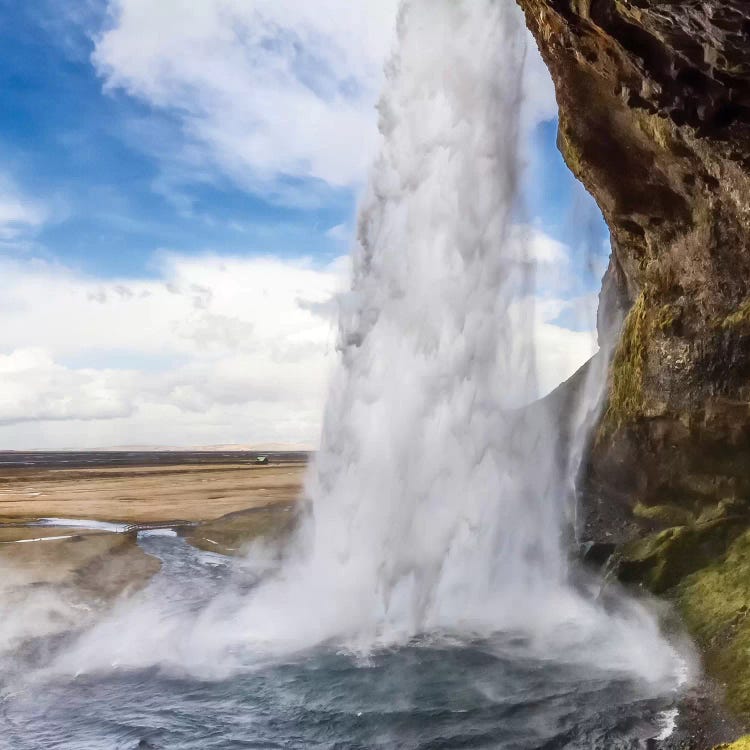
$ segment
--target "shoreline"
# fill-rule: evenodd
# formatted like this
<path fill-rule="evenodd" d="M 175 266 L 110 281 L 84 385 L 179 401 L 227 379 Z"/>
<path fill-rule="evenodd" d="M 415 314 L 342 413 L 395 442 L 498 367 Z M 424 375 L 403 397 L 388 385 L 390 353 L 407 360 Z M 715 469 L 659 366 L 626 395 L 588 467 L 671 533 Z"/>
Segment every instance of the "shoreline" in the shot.
<path fill-rule="evenodd" d="M 168 534 L 182 537 L 190 546 L 226 555 L 238 555 L 257 537 L 277 538 L 293 525 L 307 465 L 295 456 L 266 466 L 253 463 L 220 463 L 213 458 L 203 463 L 164 464 L 164 454 L 149 456 L 139 455 L 136 465 L 61 466 L 44 455 L 42 465 L 15 467 L 0 464 L 0 559 L 6 572 L 3 589 L 14 591 L 19 586 L 35 586 L 37 591 L 58 589 L 68 591 L 74 600 L 84 602 L 86 607 L 97 609 L 118 598 L 141 589 L 161 568 L 161 561 L 144 552 L 138 540 L 142 534 Z"/>

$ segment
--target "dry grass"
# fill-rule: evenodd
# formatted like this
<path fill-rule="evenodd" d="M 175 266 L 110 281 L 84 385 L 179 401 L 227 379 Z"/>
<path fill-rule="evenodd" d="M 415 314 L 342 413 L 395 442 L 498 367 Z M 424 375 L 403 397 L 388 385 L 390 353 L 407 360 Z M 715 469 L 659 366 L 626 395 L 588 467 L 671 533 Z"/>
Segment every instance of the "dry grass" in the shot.
<path fill-rule="evenodd" d="M 265 466 L 243 465 L 205 465 L 72 470 L 45 469 L 23 470 L 13 469 L 0 472 L 0 521 L 15 521 L 49 517 L 74 518 L 132 523 L 195 522 L 214 520 L 227 514 L 253 508 L 295 501 L 301 492 L 305 468 L 304 463 Z"/>
<path fill-rule="evenodd" d="M 282 543 L 292 532 L 297 521 L 296 504 L 277 503 L 270 507 L 250 509 L 230 514 L 211 522 L 204 523 L 187 530 L 184 535 L 187 541 L 197 548 L 227 555 L 242 554 L 250 543 L 261 539 L 268 543 Z"/>
<path fill-rule="evenodd" d="M 0 595 L 5 593 L 6 589 L 21 586 L 73 586 L 82 595 L 96 599 L 110 599 L 143 586 L 160 568 L 159 561 L 143 552 L 138 546 L 134 535 L 71 531 L 77 534 L 74 538 L 22 544 L 7 543 L 0 546 L 0 563 L 4 576 L 0 584 Z M 27 531 L 26 538 L 37 538 L 45 536 L 52 531 L 35 528 Z"/>

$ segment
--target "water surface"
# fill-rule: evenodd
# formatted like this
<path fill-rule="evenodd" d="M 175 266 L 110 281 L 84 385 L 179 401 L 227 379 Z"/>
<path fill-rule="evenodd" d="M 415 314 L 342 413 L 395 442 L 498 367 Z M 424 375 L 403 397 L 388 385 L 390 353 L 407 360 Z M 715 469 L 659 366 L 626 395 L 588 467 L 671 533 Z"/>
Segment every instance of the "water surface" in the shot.
<path fill-rule="evenodd" d="M 260 748 L 420 749 L 497 748 L 528 750 L 535 748 L 637 748 L 663 730 L 664 712 L 673 705 L 675 695 L 660 696 L 632 676 L 564 662 L 564 654 L 542 660 L 522 637 L 502 634 L 480 640 L 439 637 L 416 639 L 408 645 L 363 656 L 324 646 L 286 659 L 255 660 L 225 679 L 206 681 L 164 666 L 128 671 L 115 665 L 94 674 L 55 676 L 26 685 L 6 669 L 5 694 L 0 706 L 4 726 L 0 746 L 9 750 L 99 750 L 147 748 L 177 750 Z M 164 566 L 142 596 L 160 598 L 166 618 L 195 613 L 235 575 L 226 558 L 195 550 L 178 538 L 143 534 L 141 546 L 162 558 Z M 28 650 L 26 668 L 32 671 L 43 667 L 69 646 L 69 637 Z"/>

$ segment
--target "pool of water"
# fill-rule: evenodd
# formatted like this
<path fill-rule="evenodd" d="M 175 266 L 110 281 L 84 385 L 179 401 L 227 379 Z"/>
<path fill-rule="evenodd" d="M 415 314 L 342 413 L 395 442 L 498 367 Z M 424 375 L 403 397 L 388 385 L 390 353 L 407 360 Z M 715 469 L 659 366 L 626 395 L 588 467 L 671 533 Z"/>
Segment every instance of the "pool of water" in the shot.
<path fill-rule="evenodd" d="M 151 671 L 81 678 L 48 686 L 42 694 L 21 695 L 4 702 L 4 748 L 73 748 L 99 750 L 114 748 L 165 748 L 185 750 L 216 748 L 498 748 L 637 748 L 656 733 L 664 701 L 643 699 L 637 686 L 608 675 L 584 674 L 568 667 L 519 658 L 511 643 L 476 644 L 450 647 L 413 646 L 378 654 L 365 663 L 343 654 L 319 652 L 219 682 L 207 682 L 167 677 Z"/>
<path fill-rule="evenodd" d="M 662 695 L 628 675 L 565 662 L 564 654 L 541 659 L 519 635 L 499 634 L 478 640 L 432 636 L 363 656 L 324 646 L 292 657 L 251 661 L 224 679 L 203 680 L 174 668 L 122 669 L 115 664 L 93 673 L 43 676 L 30 682 L 19 679 L 17 654 L 14 673 L 5 671 L 0 746 L 9 750 L 97 750 L 130 749 L 201 750 L 247 748 L 457 750 L 461 748 L 502 748 L 524 750 L 543 748 L 638 748 L 665 730 L 666 712 L 674 706 L 675 694 Z M 226 558 L 193 550 L 179 538 L 144 533 L 141 546 L 162 558 L 164 567 L 145 593 L 159 598 L 165 617 L 198 609 L 235 574 Z M 70 637 L 56 638 L 28 650 L 25 669 L 32 675 L 70 646 Z M 126 621 L 119 635 L 129 638 Z"/>

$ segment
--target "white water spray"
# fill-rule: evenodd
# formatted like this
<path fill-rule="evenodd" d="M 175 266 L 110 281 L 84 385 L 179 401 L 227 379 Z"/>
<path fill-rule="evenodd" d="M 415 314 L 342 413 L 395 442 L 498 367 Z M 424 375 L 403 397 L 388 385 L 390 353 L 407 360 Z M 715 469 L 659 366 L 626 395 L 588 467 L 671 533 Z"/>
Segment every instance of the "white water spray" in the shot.
<path fill-rule="evenodd" d="M 561 583 L 565 568 L 560 543 L 561 494 L 554 458 L 554 431 L 542 411 L 533 414 L 515 409 L 533 394 L 532 264 L 527 256 L 522 234 L 513 225 L 517 207 L 518 135 L 525 36 L 516 9 L 506 2 L 406 2 L 400 17 L 400 50 L 388 68 L 388 84 L 380 106 L 383 145 L 361 212 L 352 291 L 343 304 L 341 320 L 342 363 L 328 402 L 322 447 L 310 486 L 314 516 L 307 575 L 340 582 L 342 589 L 330 592 L 332 606 L 371 620 L 358 626 L 419 632 L 438 625 L 456 626 L 489 616 L 488 605 L 501 598 L 509 609 Z"/>
<path fill-rule="evenodd" d="M 584 437 L 583 415 L 595 409 L 602 380 L 594 370 L 573 438 L 561 456 L 557 425 L 549 409 L 524 407 L 534 395 L 533 262 L 517 224 L 518 138 L 525 36 L 517 8 L 511 0 L 405 0 L 400 16 L 398 52 L 389 65 L 380 114 L 383 144 L 362 206 L 351 293 L 341 301 L 341 365 L 331 387 L 322 446 L 307 489 L 313 503 L 294 550 L 279 571 L 249 593 L 228 592 L 194 620 L 168 618 L 156 600 L 123 609 L 93 631 L 63 661 L 77 669 L 96 666 L 91 654 L 103 652 L 124 667 L 166 663 L 184 670 L 223 673 L 237 667 L 238 652 L 287 653 L 328 642 L 363 651 L 433 633 L 473 637 L 499 631 L 520 632 L 537 652 L 661 680 L 675 672 L 674 652 L 661 640 L 655 620 L 634 602 L 612 614 L 570 585 L 563 536 L 573 478 Z M 111 646 L 129 628 L 132 635 L 114 655 Z"/>
<path fill-rule="evenodd" d="M 386 88 L 379 107 L 383 144 L 362 205 L 351 292 L 341 303 L 340 339 L 342 362 L 331 386 L 321 450 L 307 485 L 312 507 L 293 554 L 276 577 L 260 586 L 221 630 L 220 640 L 232 641 L 233 633 L 262 648 L 292 650 L 332 640 L 366 650 L 377 644 L 401 643 L 424 633 L 486 634 L 500 630 L 523 632 L 545 649 L 647 674 L 672 670 L 672 653 L 661 641 L 655 621 L 634 605 L 613 616 L 570 586 L 563 534 L 573 482 L 585 434 L 584 417 L 597 408 L 602 374 L 591 367 L 589 387 L 564 453 L 559 450 L 559 425 L 547 407 L 524 408 L 534 396 L 533 263 L 518 224 L 519 130 L 526 35 L 518 9 L 511 0 L 405 0 L 400 14 L 398 52 L 388 66 Z"/>

